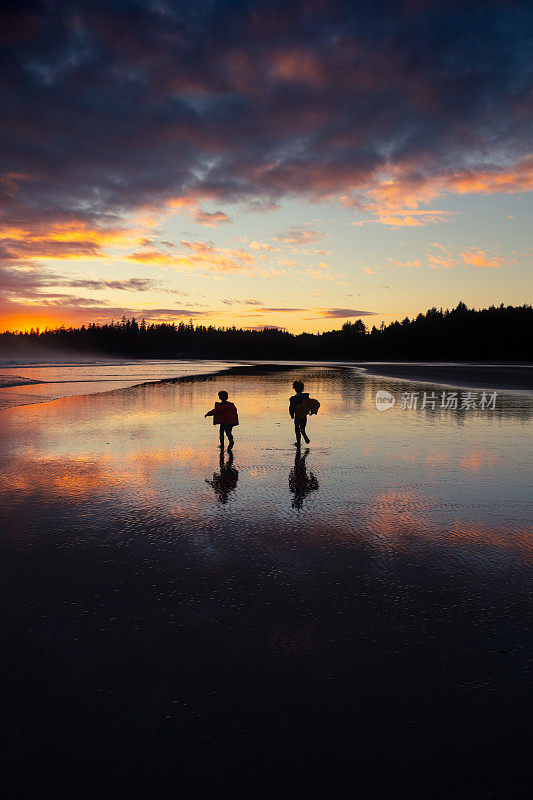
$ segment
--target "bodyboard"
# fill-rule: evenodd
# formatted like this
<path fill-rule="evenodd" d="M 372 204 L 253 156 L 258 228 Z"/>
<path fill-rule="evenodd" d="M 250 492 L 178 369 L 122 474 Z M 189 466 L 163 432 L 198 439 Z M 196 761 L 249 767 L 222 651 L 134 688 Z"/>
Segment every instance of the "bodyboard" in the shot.
<path fill-rule="evenodd" d="M 320 403 L 317 399 L 309 398 L 304 398 L 295 408 L 295 416 L 300 418 L 304 417 L 308 415 L 316 415 L 320 407 Z"/>

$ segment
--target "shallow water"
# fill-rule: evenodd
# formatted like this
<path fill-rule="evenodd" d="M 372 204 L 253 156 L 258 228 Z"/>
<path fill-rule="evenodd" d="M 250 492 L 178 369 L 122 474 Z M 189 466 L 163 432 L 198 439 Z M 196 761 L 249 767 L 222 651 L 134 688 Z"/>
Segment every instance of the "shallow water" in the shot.
<path fill-rule="evenodd" d="M 140 386 L 120 391 L 9 409 L 0 414 L 4 582 L 9 634 L 3 664 L 5 682 L 13 686 L 7 756 L 22 769 L 29 788 L 59 776 L 75 792 L 77 777 L 92 765 L 90 789 L 108 797 L 160 795 L 220 796 L 310 793 L 323 783 L 335 797 L 346 780 L 379 798 L 407 786 L 412 796 L 520 797 L 514 786 L 527 752 L 523 696 L 528 654 L 524 630 L 533 542 L 529 453 L 533 400 L 527 394 L 499 393 L 492 408 L 441 409 L 442 387 L 434 387 L 436 407 L 419 408 L 431 387 L 366 376 L 349 367 L 307 367 L 294 371 L 236 374 Z M 310 394 L 322 401 L 319 415 L 309 419 L 310 448 L 296 453 L 287 405 L 293 379 L 303 376 Z M 203 417 L 223 386 L 239 408 L 233 459 L 217 450 L 217 429 Z M 392 410 L 377 411 L 376 391 L 388 390 L 397 400 Z M 419 392 L 417 408 L 402 408 L 402 392 Z"/>
<path fill-rule="evenodd" d="M 45 402 L 71 396 L 100 393 L 138 385 L 143 383 L 208 373 L 215 374 L 232 365 L 224 361 L 192 360 L 145 360 L 105 359 L 90 361 L 16 361 L 0 360 L 0 410 L 8 407 Z"/>

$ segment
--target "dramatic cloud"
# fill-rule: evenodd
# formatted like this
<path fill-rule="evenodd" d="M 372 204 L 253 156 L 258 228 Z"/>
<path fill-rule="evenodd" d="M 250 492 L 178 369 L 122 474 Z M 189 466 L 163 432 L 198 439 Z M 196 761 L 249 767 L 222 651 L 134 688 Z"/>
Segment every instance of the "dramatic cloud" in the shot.
<path fill-rule="evenodd" d="M 68 3 L 8 2 L 3 3 L 3 177 L 1 187 L 4 222 L 25 221 L 29 226 L 71 218 L 106 227 L 129 209 L 185 204 L 211 198 L 266 203 L 291 193 L 316 197 L 367 189 L 374 204 L 381 199 L 371 191 L 381 186 L 433 197 L 445 191 L 517 191 L 532 188 L 531 131 L 531 87 L 530 4 L 524 0 L 461 3 L 448 0 L 417 2 L 292 0 L 291 4 L 264 0 L 154 3 L 149 0 L 74 0 Z M 195 209 L 199 221 L 209 224 L 228 221 L 223 211 L 207 212 Z M 404 215 L 402 224 L 420 224 L 420 216 Z"/>
<path fill-rule="evenodd" d="M 453 212 L 419 207 L 445 195 L 476 193 L 486 194 L 501 193 L 506 194 L 533 191 L 533 156 L 529 156 L 513 165 L 512 169 L 502 165 L 490 164 L 474 170 L 470 169 L 438 175 L 424 174 L 419 171 L 413 174 L 413 164 L 399 165 L 389 169 L 394 178 L 387 177 L 379 180 L 379 176 L 351 196 L 341 197 L 342 204 L 372 215 L 365 220 L 395 227 L 418 227 L 437 222 L 451 222 L 456 215 Z M 357 225 L 364 224 L 363 220 L 352 224 Z"/>
<path fill-rule="evenodd" d="M 533 63 L 531 41 L 531 4 L 525 0 L 404 0 L 362 0 L 356 4 L 347 0 L 160 0 L 73 0 L 69 3 L 4 0 L 0 14 L 2 133 L 0 149 L 0 264 L 24 266 L 54 260 L 89 261 L 118 255 L 130 263 L 193 272 L 262 274 L 251 253 L 187 240 L 170 253 L 145 239 L 164 217 L 181 213 L 193 222 L 213 227 L 230 223 L 226 205 L 237 203 L 255 209 L 268 209 L 284 198 L 333 199 L 352 207 L 359 217 L 393 227 L 414 227 L 453 219 L 449 212 L 429 206 L 447 194 L 523 192 L 533 190 Z M 277 236 L 279 244 L 294 247 L 316 241 L 324 235 L 300 223 Z M 475 267 L 495 267 L 495 259 L 468 251 L 462 262 Z M 331 280 L 326 270 L 310 267 L 309 278 Z"/>

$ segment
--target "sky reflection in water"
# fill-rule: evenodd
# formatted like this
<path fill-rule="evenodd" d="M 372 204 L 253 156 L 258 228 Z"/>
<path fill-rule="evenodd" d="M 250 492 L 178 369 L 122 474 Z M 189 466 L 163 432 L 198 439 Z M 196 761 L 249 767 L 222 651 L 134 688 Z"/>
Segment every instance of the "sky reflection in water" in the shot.
<path fill-rule="evenodd" d="M 510 797 L 509 778 L 530 767 L 524 689 L 527 661 L 525 584 L 532 543 L 527 467 L 531 398 L 501 393 L 495 412 L 375 410 L 375 391 L 425 389 L 362 376 L 350 368 L 305 367 L 297 371 L 227 376 L 139 387 L 9 409 L 0 413 L 2 602 L 6 634 L 0 677 L 10 689 L 4 719 L 8 734 L 4 753 L 21 796 L 36 796 L 47 783 L 77 797 L 82 779 L 88 798 L 205 797 L 280 797 L 323 796 L 343 797 L 347 785 L 373 797 L 392 797 L 405 785 L 411 798 Z M 298 375 L 323 405 L 309 423 L 310 451 L 294 452 L 294 432 L 287 411 L 292 382 Z M 223 387 L 240 409 L 233 458 L 219 452 L 217 430 L 204 416 Z"/>
<path fill-rule="evenodd" d="M 57 535 L 74 546 L 80 535 L 86 543 L 112 539 L 156 550 L 185 536 L 190 546 L 188 559 L 225 559 L 231 542 L 298 570 L 315 561 L 352 558 L 364 572 L 418 570 L 426 576 L 441 570 L 465 569 L 479 575 L 508 570 L 520 573 L 531 557 L 532 536 L 531 511 L 528 501 L 528 443 L 533 400 L 527 395 L 499 392 L 495 411 L 401 410 L 399 401 L 402 391 L 443 389 L 363 376 L 351 368 L 309 368 L 265 375 L 235 375 L 142 386 L 100 395 L 68 398 L 51 403 L 9 409 L 0 414 L 2 474 L 1 495 L 7 534 L 21 546 Z M 310 450 L 295 454 L 293 429 L 286 409 L 293 379 L 302 375 L 308 391 L 322 403 L 319 415 L 309 420 Z M 223 386 L 238 407 L 240 419 L 233 460 L 217 451 L 217 429 L 203 417 Z M 376 390 L 387 389 L 397 397 L 396 407 L 386 412 L 376 411 Z"/>

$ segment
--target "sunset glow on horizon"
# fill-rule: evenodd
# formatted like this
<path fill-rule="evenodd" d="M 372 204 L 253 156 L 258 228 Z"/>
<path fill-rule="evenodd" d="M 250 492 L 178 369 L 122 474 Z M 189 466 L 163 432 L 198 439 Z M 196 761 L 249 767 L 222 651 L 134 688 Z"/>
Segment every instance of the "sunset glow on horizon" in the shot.
<path fill-rule="evenodd" d="M 0 331 L 109 322 L 125 316 L 148 321 L 247 327 L 278 326 L 292 332 L 329 330 L 359 317 L 370 327 L 423 312 L 432 307 L 515 305 L 531 302 L 533 154 L 531 150 L 533 80 L 527 22 L 531 11 L 529 3 L 361 2 L 307 0 L 189 3 L 145 0 L 133 3 L 6 4 L 1 37 L 8 66 L 3 79 L 3 163 L 0 181 Z"/>

